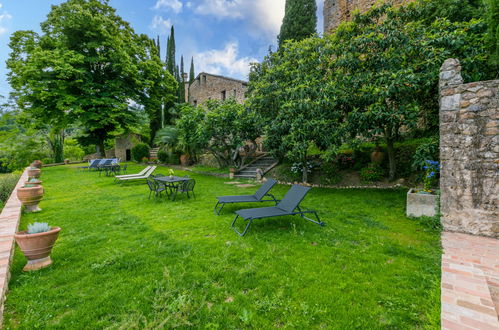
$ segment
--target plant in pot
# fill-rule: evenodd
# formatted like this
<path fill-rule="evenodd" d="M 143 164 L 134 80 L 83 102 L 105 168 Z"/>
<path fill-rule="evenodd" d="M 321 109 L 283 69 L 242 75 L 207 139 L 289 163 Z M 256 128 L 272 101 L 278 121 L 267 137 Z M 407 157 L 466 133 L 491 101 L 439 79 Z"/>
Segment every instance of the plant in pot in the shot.
<path fill-rule="evenodd" d="M 174 175 L 174 170 L 173 169 L 169 169 L 169 175 L 170 179 L 173 179 Z"/>
<path fill-rule="evenodd" d="M 17 197 L 25 207 L 27 212 L 38 212 L 42 210 L 38 206 L 39 202 L 43 199 L 44 191 L 43 187 L 39 184 L 33 184 L 29 183 L 17 189 Z"/>
<path fill-rule="evenodd" d="M 35 167 L 41 169 L 42 167 L 42 162 L 40 160 L 36 160 L 30 165 L 33 167 Z"/>
<path fill-rule="evenodd" d="M 48 266 L 53 263 L 50 257 L 50 254 L 61 229 L 60 227 L 51 227 L 46 223 L 38 223 L 37 222 L 28 225 L 27 230 L 16 233 L 14 236 L 17 243 L 23 253 L 28 260 L 28 262 L 23 269 L 25 271 L 37 270 Z"/>
<path fill-rule="evenodd" d="M 434 188 L 437 181 L 440 169 L 440 165 L 438 161 L 426 160 L 423 169 L 425 170 L 425 174 L 423 184 L 423 189 L 410 189 L 407 195 L 407 206 L 406 215 L 409 217 L 414 217 L 427 216 L 431 217 L 437 215 L 438 197 L 438 193 Z"/>
<path fill-rule="evenodd" d="M 33 178 L 39 178 L 41 175 L 41 169 L 38 168 L 33 166 L 30 166 L 28 169 L 28 177 Z"/>
<path fill-rule="evenodd" d="M 44 181 L 42 181 L 36 178 L 29 178 L 29 180 L 25 182 L 25 186 L 28 185 L 35 185 L 33 186 L 42 185 L 40 184 Z"/>
<path fill-rule="evenodd" d="M 69 159 L 64 159 L 64 164 L 67 165 L 71 162 L 70 161 Z"/>

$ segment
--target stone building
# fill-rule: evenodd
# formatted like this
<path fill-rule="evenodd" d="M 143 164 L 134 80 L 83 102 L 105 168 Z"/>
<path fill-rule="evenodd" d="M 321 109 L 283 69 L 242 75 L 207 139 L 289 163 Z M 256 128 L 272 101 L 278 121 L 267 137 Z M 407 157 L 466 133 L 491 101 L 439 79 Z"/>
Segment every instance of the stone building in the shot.
<path fill-rule="evenodd" d="M 330 32 L 336 28 L 341 22 L 351 20 L 354 11 L 358 9 L 361 12 L 365 12 L 371 8 L 374 4 L 379 4 L 379 0 L 325 0 L 323 12 L 324 16 L 324 29 L 325 33 Z M 400 5 L 413 1 L 415 0 L 391 0 L 396 5 Z"/>
<path fill-rule="evenodd" d="M 231 98 L 235 98 L 240 103 L 244 102 L 247 89 L 247 82 L 227 77 L 201 72 L 189 87 L 186 83 L 186 100 L 193 105 L 200 105 L 209 100 L 223 100 Z"/>

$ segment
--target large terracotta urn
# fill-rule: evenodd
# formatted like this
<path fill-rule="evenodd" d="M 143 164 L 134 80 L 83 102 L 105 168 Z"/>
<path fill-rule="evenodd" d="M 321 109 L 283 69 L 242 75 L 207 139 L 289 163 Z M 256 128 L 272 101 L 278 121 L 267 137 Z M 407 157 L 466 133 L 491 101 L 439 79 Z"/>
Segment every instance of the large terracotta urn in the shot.
<path fill-rule="evenodd" d="M 43 187 L 40 185 L 35 185 L 29 184 L 24 186 L 17 189 L 17 197 L 25 207 L 27 212 L 38 212 L 42 210 L 38 206 L 39 202 L 43 199 L 44 191 Z"/>
<path fill-rule="evenodd" d="M 380 147 L 378 145 L 373 152 L 371 154 L 371 162 L 374 163 L 381 164 L 383 161 L 385 157 L 385 154 L 382 152 Z"/>
<path fill-rule="evenodd" d="M 52 227 L 49 231 L 40 233 L 28 234 L 27 231 L 23 231 L 19 232 L 14 235 L 16 241 L 23 253 L 28 260 L 28 262 L 23 269 L 25 271 L 37 270 L 48 266 L 53 263 L 50 257 L 50 254 L 61 229 L 60 227 Z"/>
<path fill-rule="evenodd" d="M 28 167 L 28 177 L 31 178 L 39 178 L 41 175 L 41 170 L 38 168 L 34 167 L 30 167 L 29 169 Z"/>
<path fill-rule="evenodd" d="M 32 178 L 27 181 L 25 181 L 25 185 L 35 185 L 33 186 L 41 185 L 43 181 L 40 180 L 35 178 Z"/>
<path fill-rule="evenodd" d="M 182 166 L 188 166 L 190 163 L 190 155 L 188 154 L 182 154 L 180 157 L 180 162 Z"/>
<path fill-rule="evenodd" d="M 41 169 L 42 167 L 42 162 L 40 160 L 36 160 L 30 165 L 33 167 L 35 167 Z"/>

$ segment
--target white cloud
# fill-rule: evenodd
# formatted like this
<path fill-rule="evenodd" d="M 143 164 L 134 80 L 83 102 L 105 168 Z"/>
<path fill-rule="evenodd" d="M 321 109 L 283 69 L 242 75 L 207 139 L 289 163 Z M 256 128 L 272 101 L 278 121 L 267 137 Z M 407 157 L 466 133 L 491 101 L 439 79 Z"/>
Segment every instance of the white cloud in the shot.
<path fill-rule="evenodd" d="M 168 8 L 172 10 L 177 14 L 181 12 L 183 7 L 183 3 L 181 1 L 177 0 L 157 0 L 156 5 L 155 3 L 154 9 L 158 10 L 159 9 L 164 8 Z"/>
<path fill-rule="evenodd" d="M 197 14 L 214 16 L 220 18 L 243 18 L 243 13 L 242 11 L 244 8 L 246 0 L 241 0 L 227 1 L 225 0 L 204 0 L 194 9 Z"/>
<path fill-rule="evenodd" d="M 0 36 L 7 32 L 8 30 L 5 26 L 4 24 L 11 19 L 12 19 L 12 17 L 8 12 L 4 11 L 0 12 Z M 0 2 L 0 9 L 2 9 L 2 5 Z"/>
<path fill-rule="evenodd" d="M 250 68 L 250 63 L 257 62 L 256 59 L 248 57 L 238 58 L 238 44 L 235 42 L 230 42 L 226 44 L 224 49 L 218 50 L 211 50 L 195 55 L 194 60 L 196 67 L 196 71 L 201 72 L 206 72 L 214 74 L 219 74 L 233 76 L 246 79 Z"/>
<path fill-rule="evenodd" d="M 169 31 L 172 25 L 172 23 L 170 19 L 165 19 L 159 15 L 155 15 L 149 27 L 153 30 L 157 31 L 162 34 L 167 34 Z"/>

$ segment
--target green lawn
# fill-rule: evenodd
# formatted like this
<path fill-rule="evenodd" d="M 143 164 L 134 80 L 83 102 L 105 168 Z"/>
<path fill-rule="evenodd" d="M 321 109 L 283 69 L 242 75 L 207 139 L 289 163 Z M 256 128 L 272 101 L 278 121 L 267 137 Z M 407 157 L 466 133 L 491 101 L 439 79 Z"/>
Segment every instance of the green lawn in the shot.
<path fill-rule="evenodd" d="M 148 199 L 146 185 L 115 185 L 112 178 L 98 177 L 97 173 L 77 172 L 75 168 L 65 166 L 44 169 L 42 174 L 46 195 L 39 214 L 23 215 L 21 228 L 34 221 L 45 221 L 63 228 L 52 254 L 54 264 L 48 268 L 30 273 L 21 272 L 26 259 L 16 250 L 4 316 L 4 328 L 170 328 L 174 327 L 215 328 L 287 328 L 380 329 L 439 328 L 440 305 L 439 294 L 440 264 L 440 234 L 404 216 L 405 190 L 339 190 L 313 189 L 302 205 L 316 208 L 327 226 L 321 227 L 299 218 L 289 217 L 255 221 L 247 236 L 240 238 L 229 228 L 235 207 L 226 207 L 221 217 L 213 215 L 214 196 L 252 193 L 256 188 L 243 189 L 224 184 L 225 179 L 195 174 L 197 199 L 172 201 Z M 277 186 L 274 193 L 281 198 L 289 187 Z M 130 173 L 141 168 L 132 165 Z"/>

